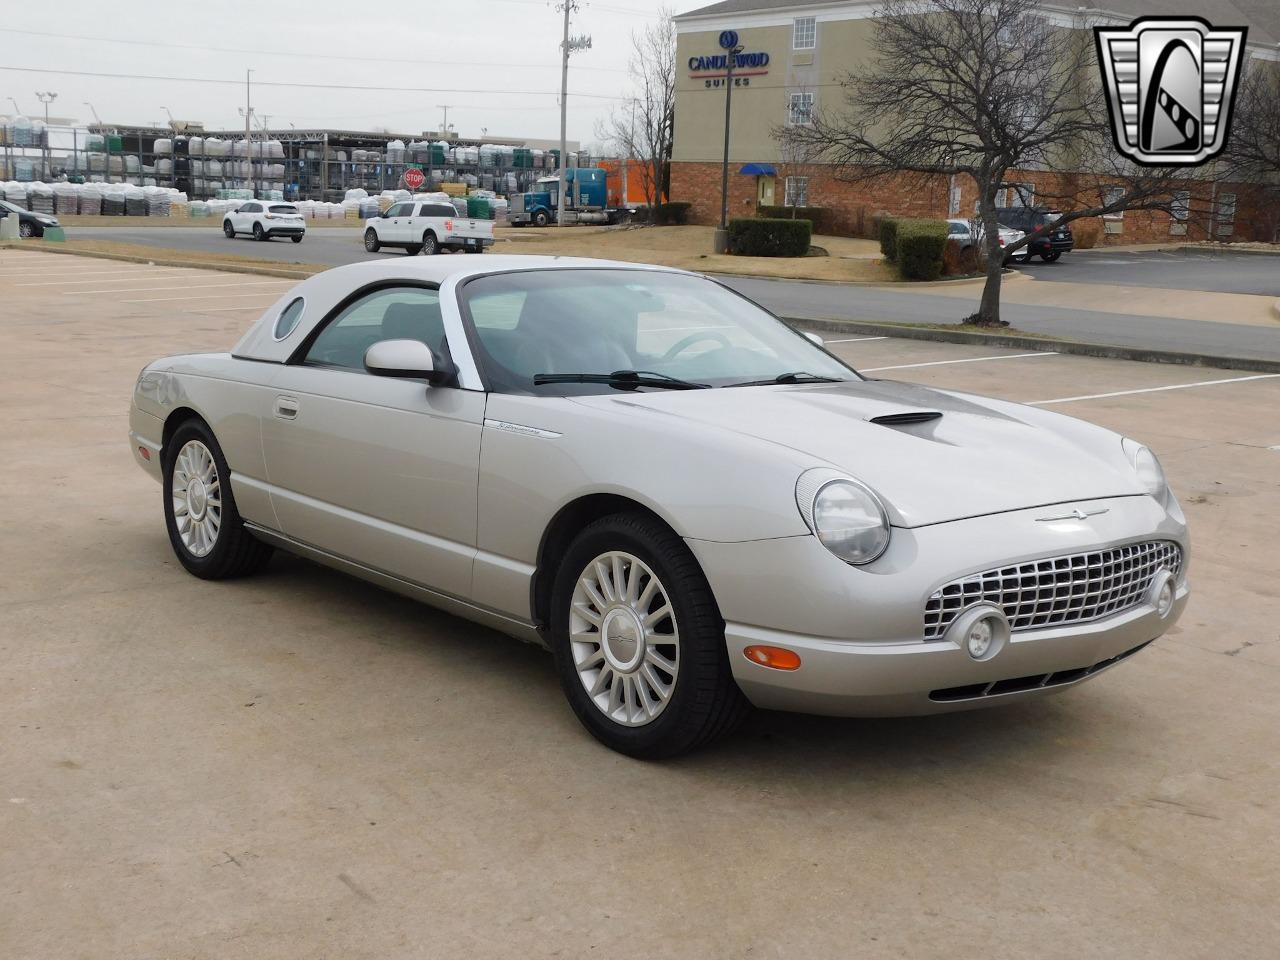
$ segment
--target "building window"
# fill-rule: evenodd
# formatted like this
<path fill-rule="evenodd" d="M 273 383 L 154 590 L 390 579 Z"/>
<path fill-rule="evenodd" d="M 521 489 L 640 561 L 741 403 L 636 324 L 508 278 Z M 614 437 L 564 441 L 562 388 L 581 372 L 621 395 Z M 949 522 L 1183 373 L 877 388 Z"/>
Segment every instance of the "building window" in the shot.
<path fill-rule="evenodd" d="M 1008 205 L 1012 207 L 1030 207 L 1034 205 L 1034 185 L 1026 183 L 1010 183 L 1007 188 L 1006 193 Z"/>
<path fill-rule="evenodd" d="M 1006 207 L 1007 201 L 1007 194 L 1008 192 L 1006 188 L 1000 188 L 996 190 L 994 197 L 995 203 L 995 208 L 1000 209 Z M 981 197 L 975 199 L 974 204 L 974 218 L 980 217 L 981 207 Z"/>
<path fill-rule="evenodd" d="M 816 17 L 811 17 L 795 18 L 793 25 L 793 49 L 798 50 L 810 50 L 816 48 Z"/>
<path fill-rule="evenodd" d="M 1120 186 L 1107 187 L 1104 193 L 1104 206 L 1110 206 L 1121 201 L 1125 195 L 1125 189 Z M 1122 209 L 1103 214 L 1104 219 L 1118 220 L 1123 219 L 1124 211 Z"/>
<path fill-rule="evenodd" d="M 807 125 L 811 123 L 814 100 L 814 93 L 794 93 L 790 95 L 788 115 L 788 122 L 792 125 Z"/>
<path fill-rule="evenodd" d="M 808 177 L 798 176 L 787 176 L 785 182 L 784 205 L 790 207 L 808 207 Z"/>
<path fill-rule="evenodd" d="M 1216 221 L 1217 221 L 1216 231 L 1217 235 L 1231 235 L 1234 230 L 1234 222 L 1236 215 L 1237 195 L 1233 193 L 1223 193 L 1218 196 Z"/>
<path fill-rule="evenodd" d="M 1190 191 L 1181 191 L 1174 194 L 1171 206 L 1171 215 L 1174 220 L 1180 222 L 1188 221 L 1190 209 Z"/>

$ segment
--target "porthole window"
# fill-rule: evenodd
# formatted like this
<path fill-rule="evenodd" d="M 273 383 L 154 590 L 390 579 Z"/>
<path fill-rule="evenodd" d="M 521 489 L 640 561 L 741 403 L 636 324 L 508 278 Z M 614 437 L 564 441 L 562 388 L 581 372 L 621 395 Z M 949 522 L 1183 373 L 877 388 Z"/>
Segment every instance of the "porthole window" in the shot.
<path fill-rule="evenodd" d="M 275 324 L 273 336 L 276 341 L 281 341 L 290 335 L 298 325 L 304 309 L 304 299 L 299 297 L 293 300 L 280 314 Z"/>

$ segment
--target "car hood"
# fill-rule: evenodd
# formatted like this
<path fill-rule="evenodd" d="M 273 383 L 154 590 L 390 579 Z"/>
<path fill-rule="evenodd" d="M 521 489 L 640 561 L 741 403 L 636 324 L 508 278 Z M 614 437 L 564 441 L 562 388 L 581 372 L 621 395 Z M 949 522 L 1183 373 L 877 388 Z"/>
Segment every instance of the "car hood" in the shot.
<path fill-rule="evenodd" d="M 624 413 L 674 416 L 779 445 L 812 460 L 811 466 L 831 465 L 870 485 L 884 499 L 894 525 L 912 527 L 1037 506 L 1144 493 L 1115 433 L 1074 419 L 1027 406 L 897 382 L 871 381 L 816 385 L 772 386 L 576 397 L 579 402 Z M 941 417 L 917 423 L 874 423 L 872 418 L 913 413 L 940 413 Z"/>

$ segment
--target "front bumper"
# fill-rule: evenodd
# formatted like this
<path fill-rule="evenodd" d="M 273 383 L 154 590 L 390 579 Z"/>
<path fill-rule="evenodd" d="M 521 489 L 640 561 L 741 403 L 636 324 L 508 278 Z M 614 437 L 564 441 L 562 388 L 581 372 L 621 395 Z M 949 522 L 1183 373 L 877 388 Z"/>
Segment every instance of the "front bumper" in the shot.
<path fill-rule="evenodd" d="M 897 531 L 885 556 L 863 568 L 851 568 L 832 556 L 811 536 L 732 544 L 690 541 L 720 603 L 730 664 L 737 684 L 754 704 L 764 708 L 843 716 L 916 715 L 954 711 L 1045 695 L 1085 681 L 1169 630 L 1181 614 L 1188 599 L 1186 530 L 1177 507 L 1175 517 L 1149 497 L 1122 497 L 1077 504 L 1086 511 L 1106 510 L 1083 521 L 1038 522 L 1061 509 L 1039 508 Z M 944 582 L 991 567 L 1149 539 L 1173 539 L 1185 554 L 1172 611 L 1162 619 L 1147 601 L 1099 620 L 1016 632 L 993 658 L 976 662 L 952 640 L 923 641 L 923 612 L 926 599 Z M 767 668 L 747 659 L 742 650 L 753 643 L 779 646 L 798 652 L 802 666 L 793 672 Z"/>

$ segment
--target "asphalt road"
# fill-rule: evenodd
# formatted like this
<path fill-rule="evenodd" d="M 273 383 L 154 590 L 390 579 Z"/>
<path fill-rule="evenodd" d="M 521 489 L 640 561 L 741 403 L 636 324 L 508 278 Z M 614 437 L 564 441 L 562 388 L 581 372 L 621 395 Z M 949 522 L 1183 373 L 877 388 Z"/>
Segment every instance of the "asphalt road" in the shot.
<path fill-rule="evenodd" d="M 1003 304 L 1002 317 L 1024 332 L 1114 345 L 1248 358 L 1280 359 L 1280 330 L 1254 325 L 1219 323 L 1032 305 Z M 1106 251 L 1077 251 L 1050 265 L 1038 261 L 1023 268 L 1038 278 L 1069 282 L 1122 284 L 1231 293 L 1280 294 L 1280 261 L 1270 255 L 1241 253 L 1122 253 Z M 894 323 L 959 323 L 977 308 L 972 299 L 915 293 L 905 289 L 724 276 L 720 279 L 781 316 L 804 319 L 836 319 Z M 406 255 L 399 250 L 370 255 L 361 247 L 359 228 L 313 228 L 300 245 L 284 241 L 256 242 L 249 239 L 229 240 L 216 230 L 205 227 L 146 228 L 80 227 L 69 229 L 70 236 L 300 262 L 334 265 Z"/>
<path fill-rule="evenodd" d="M 1280 261 L 1269 255 L 1245 252 L 1188 250 L 1137 252 L 1093 250 L 1071 252 L 1054 263 L 1045 263 L 1039 259 L 1014 267 L 1042 280 L 1192 290 L 1280 297 Z"/>

